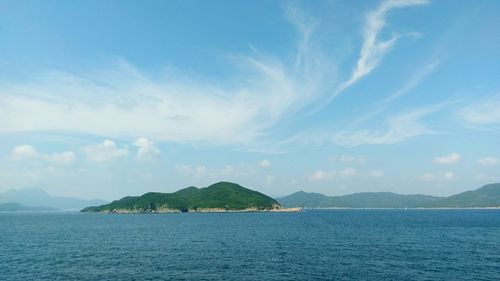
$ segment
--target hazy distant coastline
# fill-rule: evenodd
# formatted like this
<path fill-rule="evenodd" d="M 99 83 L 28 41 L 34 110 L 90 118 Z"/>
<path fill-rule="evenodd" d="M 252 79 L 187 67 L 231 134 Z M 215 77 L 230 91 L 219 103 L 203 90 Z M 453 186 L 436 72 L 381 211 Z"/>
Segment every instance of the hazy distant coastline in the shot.
<path fill-rule="evenodd" d="M 0 204 L 5 203 L 15 203 L 23 205 L 27 207 L 32 207 L 50 209 L 57 211 L 78 211 L 90 205 L 98 205 L 107 203 L 107 201 L 97 199 L 89 200 L 72 197 L 67 197 L 53 196 L 41 189 L 37 188 L 27 188 L 18 190 L 12 189 L 2 193 L 0 193 Z"/>
<path fill-rule="evenodd" d="M 496 183 L 486 185 L 478 189 L 461 193 L 447 197 L 438 197 L 418 194 L 416 195 L 405 195 L 387 192 L 374 192 L 358 193 L 341 196 L 328 196 L 317 193 L 311 193 L 300 191 L 284 197 L 276 198 L 283 207 L 322 208 L 370 209 L 452 209 L 457 208 L 461 209 L 466 208 L 500 208 L 500 183 Z"/>

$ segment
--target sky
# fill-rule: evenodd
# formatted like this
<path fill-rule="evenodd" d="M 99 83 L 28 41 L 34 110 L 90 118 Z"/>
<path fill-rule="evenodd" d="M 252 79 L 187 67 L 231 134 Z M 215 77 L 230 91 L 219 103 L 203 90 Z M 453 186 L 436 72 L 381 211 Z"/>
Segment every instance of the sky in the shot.
<path fill-rule="evenodd" d="M 149 191 L 170 192 L 189 186 L 203 187 L 219 181 L 231 181 L 273 196 L 282 196 L 301 190 L 332 195 L 378 191 L 447 196 L 500 180 L 500 1 L 474 1 L 383 0 L 379 1 L 243 1 L 239 0 L 137 1 L 0 1 L 0 191 L 34 187 L 41 188 L 53 195 L 112 200 L 128 195 L 139 195 Z"/>

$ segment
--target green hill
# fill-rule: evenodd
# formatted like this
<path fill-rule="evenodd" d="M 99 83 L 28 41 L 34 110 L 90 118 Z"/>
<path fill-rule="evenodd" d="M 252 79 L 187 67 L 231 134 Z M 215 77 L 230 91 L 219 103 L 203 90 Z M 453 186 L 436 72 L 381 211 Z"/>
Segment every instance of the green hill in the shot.
<path fill-rule="evenodd" d="M 476 190 L 468 191 L 448 197 L 430 204 L 431 207 L 468 208 L 466 207 L 500 207 L 500 183 L 486 185 Z"/>
<path fill-rule="evenodd" d="M 474 191 L 469 191 L 448 197 L 437 197 L 425 195 L 404 195 L 387 192 L 374 192 L 358 193 L 341 196 L 327 196 L 317 193 L 308 193 L 302 191 L 277 199 L 284 207 L 326 208 L 423 208 L 458 208 L 481 207 L 500 207 L 500 183 L 486 185 Z"/>
<path fill-rule="evenodd" d="M 195 211 L 218 210 L 222 211 L 227 210 L 243 210 L 247 209 L 264 210 L 274 209 L 280 207 L 280 204 L 275 200 L 259 192 L 245 188 L 237 184 L 226 182 L 220 182 L 204 188 L 189 187 L 173 193 L 157 193 L 155 192 L 147 193 L 141 196 L 131 196 L 120 199 L 104 205 L 93 207 L 88 207 L 82 210 L 82 212 L 146 212 Z"/>
<path fill-rule="evenodd" d="M 309 208 L 328 207 L 330 204 L 331 197 L 318 193 L 300 191 L 281 198 L 276 199 L 285 207 L 296 207 Z"/>
<path fill-rule="evenodd" d="M 388 192 L 370 192 L 368 193 L 359 193 L 342 196 L 339 196 L 338 200 L 343 207 L 362 208 L 413 208 L 420 207 L 440 199 L 440 197 L 436 197 L 425 195 L 416 194 L 412 195 L 404 195 Z"/>
<path fill-rule="evenodd" d="M 358 193 L 341 196 L 327 196 L 317 193 L 309 193 L 300 191 L 293 194 L 277 199 L 283 206 L 288 207 L 322 208 L 407 208 L 420 207 L 440 199 L 440 197 L 436 197 L 424 195 L 404 195 L 387 192 L 372 192 Z"/>

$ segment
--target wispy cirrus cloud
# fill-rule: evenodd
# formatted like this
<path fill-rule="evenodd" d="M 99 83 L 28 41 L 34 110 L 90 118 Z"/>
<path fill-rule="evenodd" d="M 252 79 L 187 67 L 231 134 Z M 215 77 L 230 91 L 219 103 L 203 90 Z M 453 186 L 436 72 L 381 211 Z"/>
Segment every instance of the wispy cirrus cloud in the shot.
<path fill-rule="evenodd" d="M 395 92 L 385 99 L 384 98 L 383 103 L 387 103 L 392 101 L 400 97 L 405 95 L 410 92 L 424 80 L 435 71 L 436 67 L 441 63 L 441 61 L 435 60 L 425 65 L 423 68 L 422 68 L 415 72 L 406 84 L 401 88 Z"/>
<path fill-rule="evenodd" d="M 466 125 L 483 127 L 486 126 L 496 126 L 500 125 L 500 92 L 494 95 L 480 101 L 475 102 L 460 109 L 457 113 L 460 119 L 465 122 Z"/>
<path fill-rule="evenodd" d="M 375 102 L 368 111 L 364 114 L 356 118 L 350 122 L 351 126 L 354 126 L 362 124 L 365 122 L 370 120 L 384 112 L 390 108 L 391 103 L 400 98 L 410 93 L 421 83 L 430 75 L 434 72 L 436 67 L 442 62 L 438 60 L 434 60 L 420 68 L 412 74 L 408 81 L 407 81 L 397 90 L 388 96 L 384 99 L 380 101 Z"/>
<path fill-rule="evenodd" d="M 437 108 L 433 107 L 429 107 L 408 112 L 393 116 L 386 120 L 387 129 L 383 130 L 370 130 L 366 129 L 358 130 L 346 130 L 337 132 L 331 136 L 331 141 L 339 145 L 354 147 L 365 144 L 391 144 L 396 143 L 418 136 L 433 133 L 433 130 L 429 129 L 426 125 L 421 122 L 422 118 L 434 112 Z"/>
<path fill-rule="evenodd" d="M 389 39 L 381 40 L 378 37 L 382 30 L 386 25 L 386 19 L 387 13 L 394 9 L 407 7 L 428 4 L 429 0 L 387 0 L 389 1 L 384 1 L 375 9 L 368 12 L 365 18 L 365 21 L 363 29 L 363 45 L 362 45 L 357 63 L 349 79 L 341 83 L 330 98 L 330 100 L 371 72 L 379 65 L 382 59 L 393 47 L 401 35 L 393 33 Z"/>
<path fill-rule="evenodd" d="M 362 145 L 378 145 L 398 143 L 423 135 L 440 133 L 430 128 L 424 123 L 422 119 L 433 114 L 446 104 L 439 104 L 437 105 L 418 108 L 387 117 L 382 128 L 366 129 L 349 128 L 330 133 L 331 132 L 316 132 L 306 131 L 296 135 L 286 141 L 289 142 L 295 142 L 303 144 L 311 144 L 319 145 L 326 142 L 331 142 L 338 145 L 350 147 L 354 147 Z M 343 159 L 348 161 L 348 158 Z"/>

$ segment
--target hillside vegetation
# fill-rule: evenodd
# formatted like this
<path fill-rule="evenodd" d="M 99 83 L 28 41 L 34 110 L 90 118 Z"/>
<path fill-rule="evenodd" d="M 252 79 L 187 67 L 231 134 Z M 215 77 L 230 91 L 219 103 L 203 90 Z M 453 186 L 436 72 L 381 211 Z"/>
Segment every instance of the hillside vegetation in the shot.
<path fill-rule="evenodd" d="M 197 188 L 192 186 L 173 193 L 161 193 L 153 192 L 147 193 L 141 196 L 131 196 L 120 199 L 104 205 L 93 207 L 88 207 L 82 210 L 82 212 L 139 212 L 194 211 L 210 209 L 231 210 L 241 210 L 250 209 L 265 210 L 275 208 L 280 206 L 278 202 L 265 194 L 245 188 L 237 184 L 228 182 L 219 182 L 208 187 L 202 188 Z"/>

